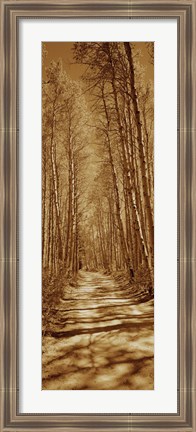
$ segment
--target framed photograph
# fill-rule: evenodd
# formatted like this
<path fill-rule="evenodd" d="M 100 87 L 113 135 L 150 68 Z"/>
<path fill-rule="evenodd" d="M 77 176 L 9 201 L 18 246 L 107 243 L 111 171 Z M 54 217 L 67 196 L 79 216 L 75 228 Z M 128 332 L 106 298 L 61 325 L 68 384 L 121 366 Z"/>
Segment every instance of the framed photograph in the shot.
<path fill-rule="evenodd" d="M 1 1 L 1 211 L 1 374 L 1 431 L 114 431 L 196 431 L 195 328 L 195 188 L 195 60 L 195 0 L 112 2 L 100 1 L 96 3 L 59 1 Z"/>

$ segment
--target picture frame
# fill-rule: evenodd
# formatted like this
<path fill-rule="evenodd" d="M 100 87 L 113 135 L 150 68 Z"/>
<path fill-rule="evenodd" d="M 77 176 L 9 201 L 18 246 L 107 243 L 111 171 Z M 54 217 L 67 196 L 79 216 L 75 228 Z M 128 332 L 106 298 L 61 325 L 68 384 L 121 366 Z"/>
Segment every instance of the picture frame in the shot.
<path fill-rule="evenodd" d="M 1 431 L 29 432 L 33 430 L 40 431 L 84 431 L 88 430 L 99 431 L 150 431 L 155 430 L 196 432 L 196 377 L 195 370 L 196 358 L 194 316 L 196 312 L 194 284 L 195 280 L 195 227 L 196 205 L 194 200 L 195 192 L 195 163 L 196 159 L 195 138 L 196 130 L 195 101 L 195 65 L 196 61 L 195 50 L 195 29 L 196 23 L 195 14 L 196 0 L 178 0 L 136 1 L 119 1 L 111 2 L 103 0 L 96 3 L 81 1 L 51 0 L 46 3 L 39 0 L 17 1 L 1 0 L 1 127 L 1 205 L 0 209 L 1 227 L 0 247 L 1 253 L 1 339 Z M 18 27 L 20 18 L 55 18 L 66 18 L 130 18 L 160 19 L 158 18 L 176 19 L 178 28 L 178 222 L 178 389 L 178 412 L 167 414 L 133 414 L 129 413 L 119 414 L 20 414 L 18 401 L 19 391 L 18 383 L 19 365 L 18 358 L 19 324 L 18 292 L 19 288 L 18 271 L 19 262 L 18 249 L 18 223 L 19 219 L 18 196 L 19 191 L 18 172 L 18 154 L 19 138 L 18 115 Z"/>

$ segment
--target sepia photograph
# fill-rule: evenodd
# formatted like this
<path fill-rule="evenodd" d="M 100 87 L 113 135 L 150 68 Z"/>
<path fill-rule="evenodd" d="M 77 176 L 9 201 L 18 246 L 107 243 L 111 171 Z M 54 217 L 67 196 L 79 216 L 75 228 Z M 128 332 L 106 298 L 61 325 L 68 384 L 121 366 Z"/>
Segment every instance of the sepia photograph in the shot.
<path fill-rule="evenodd" d="M 154 42 L 42 42 L 42 390 L 154 390 Z"/>

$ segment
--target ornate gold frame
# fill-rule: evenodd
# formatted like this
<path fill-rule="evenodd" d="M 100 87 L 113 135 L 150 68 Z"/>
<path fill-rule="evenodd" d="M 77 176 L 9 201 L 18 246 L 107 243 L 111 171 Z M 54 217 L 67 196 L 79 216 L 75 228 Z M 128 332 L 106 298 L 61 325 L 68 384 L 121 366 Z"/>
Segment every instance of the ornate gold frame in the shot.
<path fill-rule="evenodd" d="M 1 294 L 0 316 L 1 322 L 1 368 L 0 372 L 1 382 L 1 432 L 56 431 L 99 431 L 151 431 L 196 432 L 196 355 L 194 318 L 196 310 L 194 283 L 195 277 L 196 244 L 195 239 L 196 204 L 194 200 L 194 194 L 196 190 L 196 172 L 195 168 L 196 156 L 196 117 L 195 113 L 196 103 L 195 91 L 196 61 L 196 17 L 195 12 L 196 0 L 100 0 L 91 3 L 87 0 L 17 0 L 0 0 L 1 8 L 1 61 L 0 65 L 1 81 L 1 98 L 0 129 L 1 135 L 0 158 L 1 197 L 0 216 L 0 258 L 1 272 L 0 276 Z M 18 158 L 19 134 L 17 113 L 18 95 L 18 26 L 21 17 L 48 18 L 115 17 L 169 18 L 176 18 L 178 25 L 178 221 L 178 369 L 178 397 L 179 405 L 177 414 L 88 414 L 61 414 L 39 415 L 20 414 L 18 410 L 18 342 L 19 338 L 17 301 L 19 285 L 18 280 L 18 248 L 17 244 L 18 232 Z"/>

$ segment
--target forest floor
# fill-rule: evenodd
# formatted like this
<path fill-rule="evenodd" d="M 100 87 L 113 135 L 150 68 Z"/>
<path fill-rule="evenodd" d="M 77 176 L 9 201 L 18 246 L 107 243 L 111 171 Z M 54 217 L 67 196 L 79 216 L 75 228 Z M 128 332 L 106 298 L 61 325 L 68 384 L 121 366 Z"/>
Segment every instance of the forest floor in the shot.
<path fill-rule="evenodd" d="M 65 287 L 63 296 L 58 305 L 51 309 L 47 325 L 43 332 L 42 381 L 42 388 L 50 390 L 82 390 L 86 389 L 97 390 L 113 390 L 154 389 L 154 309 L 153 300 L 143 295 L 130 287 L 123 287 L 122 281 L 116 280 L 110 276 L 95 272 L 87 272 L 81 271 L 78 280 L 78 287 Z"/>

